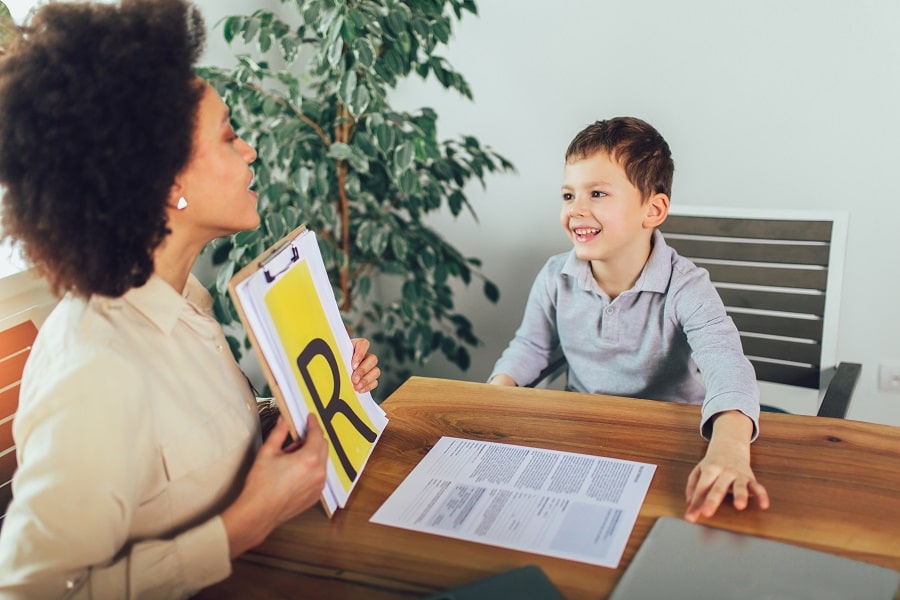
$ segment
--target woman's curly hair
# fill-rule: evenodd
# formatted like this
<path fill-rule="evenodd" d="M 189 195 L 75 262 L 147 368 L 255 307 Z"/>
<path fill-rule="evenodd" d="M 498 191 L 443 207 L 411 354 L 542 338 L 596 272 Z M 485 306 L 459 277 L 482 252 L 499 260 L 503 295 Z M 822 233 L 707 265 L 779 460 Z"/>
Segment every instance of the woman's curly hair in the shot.
<path fill-rule="evenodd" d="M 186 0 L 122 0 L 119 4 L 64 3 L 44 5 L 0 60 L 0 186 L 5 188 L 2 210 L 3 237 L 20 241 L 25 257 L 46 277 L 57 294 L 69 291 L 85 296 L 96 293 L 115 297 L 144 284 L 153 272 L 153 253 L 168 233 L 165 205 L 176 176 L 189 162 L 197 111 L 204 88 L 192 70 L 204 47 L 204 23 L 197 9 Z"/>

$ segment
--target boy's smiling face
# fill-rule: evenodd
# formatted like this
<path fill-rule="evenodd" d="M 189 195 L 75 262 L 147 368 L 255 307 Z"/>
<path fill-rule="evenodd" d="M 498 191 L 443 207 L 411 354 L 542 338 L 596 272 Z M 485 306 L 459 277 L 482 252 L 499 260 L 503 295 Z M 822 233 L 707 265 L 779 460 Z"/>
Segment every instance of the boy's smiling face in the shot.
<path fill-rule="evenodd" d="M 578 258 L 589 261 L 601 261 L 609 268 L 624 268 L 631 271 L 638 262 L 642 267 L 648 256 L 653 227 L 657 224 L 654 219 L 648 219 L 648 214 L 653 212 L 654 201 L 645 201 L 639 189 L 629 181 L 621 164 L 603 151 L 565 165 L 560 221 L 572 241 Z M 595 277 L 599 274 L 594 267 Z"/>

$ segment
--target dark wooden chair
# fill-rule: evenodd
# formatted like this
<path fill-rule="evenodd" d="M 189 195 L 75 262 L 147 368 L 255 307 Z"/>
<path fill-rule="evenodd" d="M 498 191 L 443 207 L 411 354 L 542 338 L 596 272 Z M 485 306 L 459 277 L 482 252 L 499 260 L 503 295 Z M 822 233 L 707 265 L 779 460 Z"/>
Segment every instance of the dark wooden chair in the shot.
<path fill-rule="evenodd" d="M 669 245 L 707 270 L 740 334 L 744 352 L 754 366 L 761 387 L 763 408 L 784 412 L 809 412 L 823 416 L 845 418 L 861 369 L 860 363 L 838 362 L 836 340 L 847 224 L 847 213 L 835 212 L 766 211 L 704 207 L 677 207 L 673 206 L 667 219 L 660 229 Z M 813 410 L 795 410 L 789 399 L 770 404 L 767 391 L 788 398 L 780 388 L 787 387 L 816 391 Z M 564 359 L 558 357 L 530 386 L 557 377 L 565 370 Z M 775 388 L 765 388 L 766 383 L 775 384 Z"/>

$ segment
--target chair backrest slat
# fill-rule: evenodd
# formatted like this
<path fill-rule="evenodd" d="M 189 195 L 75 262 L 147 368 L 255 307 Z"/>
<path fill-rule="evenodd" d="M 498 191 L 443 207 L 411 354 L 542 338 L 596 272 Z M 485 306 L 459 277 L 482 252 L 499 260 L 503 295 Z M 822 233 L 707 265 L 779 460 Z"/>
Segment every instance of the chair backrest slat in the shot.
<path fill-rule="evenodd" d="M 821 293 L 805 293 L 785 291 L 773 292 L 756 289 L 734 288 L 719 286 L 717 290 L 727 308 L 745 308 L 770 311 L 811 315 L 820 317 L 824 316 L 825 302 L 825 296 Z"/>
<path fill-rule="evenodd" d="M 821 348 L 819 344 L 801 340 L 779 339 L 762 338 L 742 335 L 741 339 L 744 353 L 749 356 L 766 357 L 773 360 L 787 361 L 807 365 L 820 366 Z"/>
<path fill-rule="evenodd" d="M 793 240 L 807 242 L 831 242 L 833 225 L 831 220 L 762 218 L 717 216 L 699 216 L 679 214 L 671 212 L 663 225 L 665 232 L 718 237 L 723 236 L 758 239 Z"/>
<path fill-rule="evenodd" d="M 828 245 L 820 242 L 813 244 L 767 243 L 757 243 L 725 238 L 713 239 L 677 238 L 670 236 L 667 240 L 668 244 L 676 249 L 680 254 L 698 259 L 710 259 L 817 266 L 825 267 L 828 263 L 829 251 Z"/>
<path fill-rule="evenodd" d="M 812 389 L 818 389 L 820 384 L 820 374 L 818 368 L 765 362 L 756 360 L 751 357 L 750 361 L 753 365 L 756 372 L 757 379 L 764 381 L 768 381 Z"/>
<path fill-rule="evenodd" d="M 801 339 L 816 342 L 821 341 L 822 329 L 822 321 L 795 317 L 771 315 L 751 314 L 729 311 L 729 314 L 740 332 Z"/>
<path fill-rule="evenodd" d="M 695 260 L 696 264 L 708 270 L 713 283 L 724 283 L 745 285 L 785 287 L 820 291 L 824 291 L 827 283 L 827 271 L 819 269 L 815 270 L 783 268 L 753 265 L 727 264 L 708 263 L 702 260 Z M 694 259 L 689 255 L 683 255 L 688 257 Z"/>

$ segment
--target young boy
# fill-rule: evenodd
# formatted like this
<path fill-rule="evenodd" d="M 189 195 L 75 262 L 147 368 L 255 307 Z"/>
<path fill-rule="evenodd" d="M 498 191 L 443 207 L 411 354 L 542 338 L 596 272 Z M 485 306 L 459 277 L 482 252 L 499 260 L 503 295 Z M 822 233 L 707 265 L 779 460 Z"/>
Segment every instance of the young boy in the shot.
<path fill-rule="evenodd" d="M 502 385 L 526 385 L 548 364 L 551 353 L 559 346 L 568 362 L 568 390 L 702 404 L 701 434 L 709 441 L 706 455 L 690 474 L 686 488 L 686 520 L 711 517 L 729 492 L 737 509 L 743 510 L 753 495 L 762 510 L 770 506 L 766 489 L 756 481 L 750 465 L 750 443 L 758 434 L 759 392 L 753 368 L 742 352 L 740 338 L 706 272 L 668 247 L 657 228 L 667 218 L 674 167 L 667 143 L 652 126 L 636 118 L 623 117 L 592 123 L 574 138 L 566 152 L 560 220 L 575 249 L 550 258 L 538 275 L 529 296 L 522 324 L 496 364 L 488 381 Z"/>

